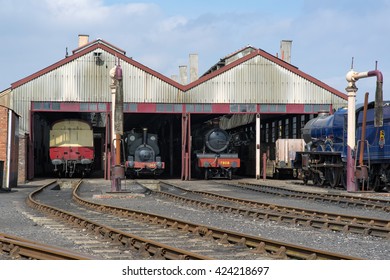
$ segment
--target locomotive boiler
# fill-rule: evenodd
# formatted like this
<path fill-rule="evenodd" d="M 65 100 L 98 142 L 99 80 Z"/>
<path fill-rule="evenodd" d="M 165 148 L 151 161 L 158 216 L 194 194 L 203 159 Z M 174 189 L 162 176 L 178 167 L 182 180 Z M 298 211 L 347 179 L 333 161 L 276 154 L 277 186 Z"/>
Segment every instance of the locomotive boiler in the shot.
<path fill-rule="evenodd" d="M 196 169 L 206 180 L 212 178 L 223 178 L 232 179 L 232 175 L 240 166 L 240 159 L 237 153 L 233 150 L 233 146 L 231 143 L 231 136 L 224 130 L 218 127 L 202 129 L 194 133 L 193 140 L 194 151 L 196 163 Z"/>
<path fill-rule="evenodd" d="M 346 188 L 347 137 L 347 108 L 341 108 L 332 115 L 321 113 L 315 118 L 309 121 L 303 129 L 303 137 L 306 144 L 304 152 L 297 152 L 294 166 L 299 169 L 304 183 L 312 180 L 314 185 L 329 185 L 332 187 L 342 186 Z M 363 106 L 356 109 L 356 149 L 353 153 L 356 181 L 361 189 L 376 191 L 388 191 L 390 182 L 390 144 L 386 139 L 390 133 L 390 102 L 387 101 L 383 103 L 383 125 L 379 127 L 375 127 L 374 123 L 375 117 L 375 102 L 372 102 L 367 105 L 367 110 L 366 119 L 363 118 Z M 367 171 L 366 176 L 360 176 L 357 172 L 362 165 Z M 364 128 L 365 139 L 361 139 Z M 359 164 L 357 160 L 360 157 L 363 160 Z M 364 145 L 359 145 L 362 140 Z"/>
<path fill-rule="evenodd" d="M 88 175 L 91 171 L 94 160 L 93 130 L 90 124 L 84 120 L 72 119 L 63 119 L 52 124 L 50 131 L 50 138 L 49 140 L 50 144 L 49 153 L 51 162 L 54 166 L 54 172 L 60 177 L 71 177 L 75 175 L 79 175 L 83 177 Z"/>
<path fill-rule="evenodd" d="M 158 175 L 162 174 L 165 168 L 165 162 L 162 161 L 160 153 L 158 138 L 158 134 L 149 133 L 147 128 L 143 128 L 142 132 L 138 132 L 133 129 L 129 132 L 125 132 L 125 147 L 126 161 L 125 165 L 126 171 L 127 176 L 152 175 Z"/>

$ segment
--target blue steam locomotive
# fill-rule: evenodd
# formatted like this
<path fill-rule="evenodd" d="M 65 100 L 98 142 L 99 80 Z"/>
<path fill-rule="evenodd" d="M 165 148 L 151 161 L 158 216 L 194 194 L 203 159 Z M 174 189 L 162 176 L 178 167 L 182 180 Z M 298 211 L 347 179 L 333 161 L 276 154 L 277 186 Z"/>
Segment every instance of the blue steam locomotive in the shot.
<path fill-rule="evenodd" d="M 297 152 L 294 163 L 294 167 L 298 169 L 301 177 L 305 184 L 311 179 L 314 185 L 329 185 L 332 187 L 346 186 L 347 136 L 347 108 L 341 108 L 332 115 L 325 113 L 321 113 L 315 118 L 307 122 L 303 130 L 303 137 L 306 144 L 304 152 Z M 375 102 L 368 103 L 366 118 L 363 118 L 364 114 L 363 106 L 356 109 L 356 148 L 353 155 L 356 171 L 360 171 L 359 167 L 364 166 L 365 170 L 366 176 L 359 176 L 359 172 L 355 171 L 357 181 L 361 189 L 376 191 L 386 191 L 390 190 L 390 141 L 386 141 L 386 137 L 390 137 L 390 102 L 387 101 L 383 103 L 383 126 L 379 127 L 374 127 L 375 113 Z M 363 132 L 363 124 L 366 126 Z M 362 134 L 366 136 L 362 140 Z M 359 157 L 362 161 L 358 162 Z"/>

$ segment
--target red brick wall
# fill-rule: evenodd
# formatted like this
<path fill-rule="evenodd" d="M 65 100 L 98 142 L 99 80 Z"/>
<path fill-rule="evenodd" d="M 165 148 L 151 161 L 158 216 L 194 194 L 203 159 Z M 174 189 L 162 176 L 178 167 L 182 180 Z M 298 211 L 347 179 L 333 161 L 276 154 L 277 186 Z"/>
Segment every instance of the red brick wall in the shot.
<path fill-rule="evenodd" d="M 26 183 L 27 179 L 27 162 L 26 164 L 27 158 L 27 153 L 28 135 L 19 135 L 19 156 L 18 175 L 18 184 L 22 184 Z"/>

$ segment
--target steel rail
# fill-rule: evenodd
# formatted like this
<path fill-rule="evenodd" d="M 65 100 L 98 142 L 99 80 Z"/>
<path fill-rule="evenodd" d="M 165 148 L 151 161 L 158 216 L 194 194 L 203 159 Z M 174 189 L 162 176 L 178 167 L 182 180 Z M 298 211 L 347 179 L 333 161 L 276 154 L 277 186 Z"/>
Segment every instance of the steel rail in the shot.
<path fill-rule="evenodd" d="M 358 216 L 340 215 L 342 214 L 324 212 L 265 203 L 261 202 L 212 193 L 211 192 L 190 190 L 179 187 L 170 183 L 160 182 L 160 184 L 173 186 L 183 191 L 189 192 L 217 199 L 241 204 L 248 207 L 252 207 L 261 208 L 261 210 L 251 210 L 211 203 L 203 202 L 161 191 L 155 191 L 162 195 L 170 197 L 174 199 L 201 205 L 210 209 L 226 212 L 231 212 L 255 218 L 280 222 L 284 222 L 297 225 L 310 226 L 314 228 L 332 230 L 346 233 L 347 232 L 390 239 L 390 220 L 377 219 Z"/>
<path fill-rule="evenodd" d="M 95 222 L 66 211 L 64 211 L 55 207 L 40 203 L 33 198 L 35 196 L 46 188 L 57 185 L 57 182 L 52 182 L 45 185 L 30 194 L 27 199 L 27 203 L 31 206 L 42 212 L 46 212 L 55 217 L 66 221 L 71 224 L 80 228 L 83 228 L 117 244 L 121 244 L 127 248 L 132 248 L 138 250 L 141 254 L 151 256 L 158 259 L 181 260 L 206 260 L 211 258 L 191 252 L 172 247 L 167 245 L 124 232 Z M 83 180 L 80 180 L 74 189 L 75 191 L 79 187 Z"/>
<path fill-rule="evenodd" d="M 120 207 L 97 203 L 83 199 L 77 194 L 79 186 L 73 190 L 73 197 L 75 201 L 87 207 L 103 212 L 122 216 L 162 225 L 169 228 L 180 230 L 197 234 L 201 236 L 214 239 L 221 243 L 228 243 L 240 245 L 252 249 L 252 253 L 267 254 L 272 258 L 289 259 L 307 259 L 330 260 L 356 260 L 360 258 L 305 247 L 248 235 L 230 231 L 208 226 L 196 224 L 155 214 L 138 211 Z"/>
<path fill-rule="evenodd" d="M 335 203 L 347 205 L 358 206 L 366 209 L 370 209 L 381 210 L 386 212 L 390 212 L 390 200 L 386 200 L 374 198 L 366 198 L 349 195 L 341 194 L 329 194 L 325 193 L 317 194 L 310 192 L 301 191 L 288 189 L 280 187 L 266 185 L 246 182 L 238 182 L 238 184 L 227 183 L 225 182 L 224 184 L 249 190 L 267 193 L 274 194 L 282 196 L 288 196 L 296 198 L 303 198 L 312 200 L 317 201 L 327 201 Z M 268 189 L 286 192 L 282 194 L 264 190 L 251 188 L 246 186 Z"/>
<path fill-rule="evenodd" d="M 14 259 L 19 259 L 24 258 L 38 260 L 90 260 L 93 259 L 85 255 L 76 253 L 65 249 L 49 245 L 43 244 L 37 242 L 22 238 L 11 235 L 0 233 L 0 252 L 8 254 Z"/>

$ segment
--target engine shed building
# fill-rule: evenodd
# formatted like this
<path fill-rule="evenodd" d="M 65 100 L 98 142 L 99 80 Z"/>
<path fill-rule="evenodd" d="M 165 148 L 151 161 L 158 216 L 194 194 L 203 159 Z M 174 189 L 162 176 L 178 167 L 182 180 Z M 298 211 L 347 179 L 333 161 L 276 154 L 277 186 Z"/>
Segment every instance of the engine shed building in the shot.
<path fill-rule="evenodd" d="M 125 51 L 101 39 L 89 42 L 88 36 L 80 35 L 78 48 L 65 58 L 33 74 L 11 84 L 11 87 L 0 93 L 0 100 L 20 116 L 19 127 L 19 146 L 24 149 L 19 158 L 19 165 L 24 167 L 27 172 L 19 172 L 19 182 L 50 174 L 52 168 L 48 154 L 50 124 L 60 119 L 77 117 L 91 122 L 94 130 L 94 143 L 96 151 L 95 168 L 106 179 L 110 179 L 111 111 L 111 79 L 109 73 L 119 60 L 123 71 L 123 95 L 124 130 L 129 130 L 138 125 L 152 128 L 160 134 L 160 139 L 164 139 L 166 172 L 170 176 L 191 179 L 191 128 L 217 117 L 222 128 L 249 132 L 256 135 L 244 153 L 256 154 L 254 161 L 260 162 L 260 142 L 272 143 L 279 138 L 299 138 L 302 125 L 321 110 L 333 111 L 346 105 L 347 99 L 346 95 L 311 76 L 289 63 L 291 41 L 283 41 L 280 58 L 262 50 L 249 46 L 235 52 L 223 58 L 199 78 L 194 78 L 187 84 L 185 79 L 180 83 L 153 70 L 127 56 Z M 249 162 L 244 169 L 244 175 L 259 177 L 259 168 Z"/>

